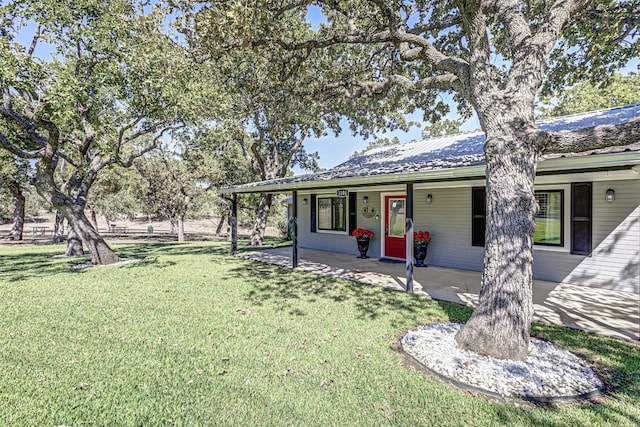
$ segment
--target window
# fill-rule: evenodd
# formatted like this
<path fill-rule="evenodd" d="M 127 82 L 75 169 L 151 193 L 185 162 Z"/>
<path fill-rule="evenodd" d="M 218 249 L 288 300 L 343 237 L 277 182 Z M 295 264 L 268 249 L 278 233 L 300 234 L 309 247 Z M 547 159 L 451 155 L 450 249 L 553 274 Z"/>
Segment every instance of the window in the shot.
<path fill-rule="evenodd" d="M 535 199 L 539 206 L 539 210 L 535 219 L 536 225 L 534 236 L 534 244 L 539 245 L 564 247 L 564 190 L 545 190 L 543 191 L 534 191 Z M 472 190 L 472 246 L 485 246 L 486 219 L 486 191 L 484 187 L 474 187 Z"/>
<path fill-rule="evenodd" d="M 564 217 L 563 213 L 564 209 L 564 192 L 561 190 L 550 190 L 548 191 L 535 191 L 535 198 L 539 208 L 535 221 L 534 244 L 553 246 L 564 246 Z"/>
<path fill-rule="evenodd" d="M 346 231 L 346 219 L 347 215 L 346 197 L 317 197 L 317 224 L 319 230 L 338 231 Z"/>

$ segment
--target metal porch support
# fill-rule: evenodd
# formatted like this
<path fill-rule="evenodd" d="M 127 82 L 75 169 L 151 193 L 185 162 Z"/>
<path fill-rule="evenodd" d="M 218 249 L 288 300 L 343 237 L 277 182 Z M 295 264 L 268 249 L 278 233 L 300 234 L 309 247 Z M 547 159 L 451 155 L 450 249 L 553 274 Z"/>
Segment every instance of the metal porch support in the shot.
<path fill-rule="evenodd" d="M 294 190 L 292 194 L 293 202 L 292 212 L 292 268 L 296 268 L 298 265 L 298 229 L 297 225 L 298 211 L 298 198 L 297 191 Z"/>
<path fill-rule="evenodd" d="M 413 260 L 414 256 L 413 251 L 414 246 L 413 243 L 413 234 L 414 230 L 413 223 L 413 183 L 406 183 L 406 224 L 405 231 L 406 239 L 405 237 L 406 245 L 406 292 L 413 293 Z"/>
<path fill-rule="evenodd" d="M 238 245 L 237 244 L 238 240 L 237 217 L 237 193 L 233 193 L 231 200 L 231 221 L 230 225 L 231 229 L 231 255 L 234 256 L 237 254 Z"/>

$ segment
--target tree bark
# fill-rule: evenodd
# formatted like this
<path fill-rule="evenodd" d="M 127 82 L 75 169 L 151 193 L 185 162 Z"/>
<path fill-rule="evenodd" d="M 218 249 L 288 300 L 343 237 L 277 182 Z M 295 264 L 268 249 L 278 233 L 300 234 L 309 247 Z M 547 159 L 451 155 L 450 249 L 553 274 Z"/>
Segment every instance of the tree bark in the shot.
<path fill-rule="evenodd" d="M 14 207 L 13 214 L 13 225 L 11 231 L 1 239 L 19 241 L 23 239 L 23 234 L 25 211 L 25 200 L 26 200 L 19 183 L 16 181 L 9 181 L 9 187 L 13 196 Z"/>
<path fill-rule="evenodd" d="M 55 221 L 54 226 L 53 241 L 54 243 L 58 243 L 62 242 L 62 236 L 64 232 L 64 216 L 60 211 L 56 211 Z"/>
<path fill-rule="evenodd" d="M 95 265 L 108 265 L 120 261 L 120 259 L 113 251 L 106 242 L 95 229 L 81 207 L 75 206 L 67 211 L 67 219 L 70 225 L 70 229 L 73 229 L 76 234 L 81 238 L 82 242 L 86 245 L 91 256 L 91 262 Z"/>
<path fill-rule="evenodd" d="M 176 217 L 174 216 L 170 216 L 169 219 L 170 225 L 170 229 L 169 233 L 172 234 L 177 234 L 178 232 L 178 221 Z"/>
<path fill-rule="evenodd" d="M 97 229 L 98 231 L 98 227 L 97 216 L 95 210 L 92 208 L 90 208 L 91 218 L 91 220 L 92 224 L 96 231 Z"/>
<path fill-rule="evenodd" d="M 249 244 L 252 246 L 262 246 L 267 223 L 267 221 L 272 203 L 273 199 L 272 194 L 266 193 L 261 193 L 260 203 L 257 211 L 256 218 L 252 231 Z"/>
<path fill-rule="evenodd" d="M 222 231 L 225 221 L 225 216 L 222 216 L 219 222 L 215 233 L 216 235 L 220 235 Z"/>
<path fill-rule="evenodd" d="M 84 249 L 82 241 L 80 235 L 68 220 L 67 246 L 65 256 L 72 257 L 77 257 L 84 256 Z"/>
<path fill-rule="evenodd" d="M 177 221 L 178 242 L 184 242 L 185 240 L 184 225 L 184 215 L 182 214 L 178 216 Z"/>
<path fill-rule="evenodd" d="M 523 360 L 527 359 L 531 322 L 533 313 L 532 292 L 533 237 L 537 207 L 534 195 L 534 188 L 537 154 L 533 146 L 524 142 L 514 131 L 509 132 L 503 127 L 498 131 L 488 130 L 485 147 L 487 187 L 486 234 L 483 272 L 478 305 L 470 319 L 455 339 L 462 348 L 500 359 Z M 514 130 L 518 126 L 506 126 Z"/>

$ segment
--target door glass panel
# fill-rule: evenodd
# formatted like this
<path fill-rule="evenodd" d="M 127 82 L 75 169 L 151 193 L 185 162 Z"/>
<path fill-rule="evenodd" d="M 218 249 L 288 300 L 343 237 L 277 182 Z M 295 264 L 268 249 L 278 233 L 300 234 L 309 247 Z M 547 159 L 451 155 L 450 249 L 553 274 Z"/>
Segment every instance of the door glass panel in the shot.
<path fill-rule="evenodd" d="M 388 213 L 389 217 L 389 226 L 388 235 L 391 237 L 398 237 L 402 238 L 405 234 L 405 199 L 389 199 Z"/>

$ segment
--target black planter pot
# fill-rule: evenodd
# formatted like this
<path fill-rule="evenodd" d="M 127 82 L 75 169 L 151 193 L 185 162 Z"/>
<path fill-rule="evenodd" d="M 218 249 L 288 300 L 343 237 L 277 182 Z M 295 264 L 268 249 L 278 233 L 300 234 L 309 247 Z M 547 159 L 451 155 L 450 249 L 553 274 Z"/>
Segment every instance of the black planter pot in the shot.
<path fill-rule="evenodd" d="M 418 244 L 414 244 L 414 255 L 415 261 L 414 265 L 417 267 L 427 267 L 427 266 L 424 262 L 425 259 L 427 255 L 428 243 L 422 243 Z"/>
<path fill-rule="evenodd" d="M 367 253 L 369 246 L 370 239 L 366 237 L 359 237 L 361 238 L 356 238 L 358 247 L 358 251 L 360 252 L 360 256 L 357 257 L 363 259 L 368 258 Z"/>

